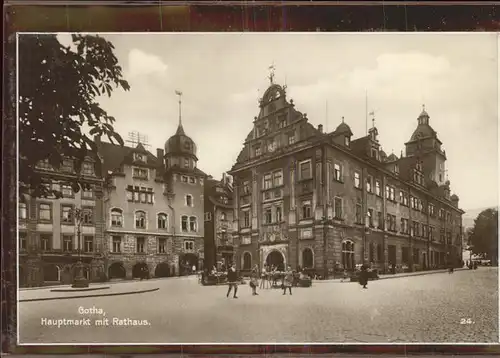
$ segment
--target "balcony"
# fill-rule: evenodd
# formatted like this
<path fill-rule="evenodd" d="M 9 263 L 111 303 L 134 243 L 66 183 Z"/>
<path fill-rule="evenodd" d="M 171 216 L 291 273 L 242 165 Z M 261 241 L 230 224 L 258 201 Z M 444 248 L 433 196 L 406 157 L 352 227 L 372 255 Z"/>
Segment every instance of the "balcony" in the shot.
<path fill-rule="evenodd" d="M 286 225 L 283 221 L 278 223 L 275 223 L 262 227 L 262 235 L 259 236 L 259 242 L 284 242 L 288 240 L 284 234 L 286 231 Z"/>

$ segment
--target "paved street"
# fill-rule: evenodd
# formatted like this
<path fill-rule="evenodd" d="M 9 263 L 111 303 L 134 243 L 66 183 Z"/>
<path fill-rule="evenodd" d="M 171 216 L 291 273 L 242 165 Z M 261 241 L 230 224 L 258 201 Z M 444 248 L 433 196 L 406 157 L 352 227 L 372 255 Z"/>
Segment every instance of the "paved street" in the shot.
<path fill-rule="evenodd" d="M 280 290 L 261 290 L 259 296 L 251 296 L 249 285 L 239 286 L 239 300 L 225 298 L 226 286 L 201 287 L 195 278 L 155 280 L 132 283 L 139 289 L 159 287 L 160 291 L 127 296 L 118 296 L 19 303 L 20 343 L 148 343 L 275 342 L 279 343 L 290 342 L 379 342 L 498 342 L 498 277 L 496 268 L 482 267 L 475 271 L 458 271 L 451 275 L 443 273 L 370 282 L 367 291 L 354 283 L 316 283 L 310 288 L 296 288 L 291 296 L 283 296 Z M 74 320 L 90 318 L 91 326 L 54 326 L 42 325 L 43 318 L 53 320 Z M 79 307 L 102 309 L 109 320 L 109 326 L 96 326 L 92 323 L 103 316 L 96 313 L 78 314 Z M 128 317 L 132 320 L 147 320 L 143 326 L 124 326 Z M 113 326 L 113 316 L 122 320 L 117 322 Z"/>

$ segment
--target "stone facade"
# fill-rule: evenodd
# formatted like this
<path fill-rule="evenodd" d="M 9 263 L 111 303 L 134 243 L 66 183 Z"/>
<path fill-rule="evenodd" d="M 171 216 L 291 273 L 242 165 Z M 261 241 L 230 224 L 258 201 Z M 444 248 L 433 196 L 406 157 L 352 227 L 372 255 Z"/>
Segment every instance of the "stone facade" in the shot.
<path fill-rule="evenodd" d="M 204 252 L 204 228 L 203 224 L 204 202 L 203 194 L 205 174 L 196 167 L 195 145 L 179 125 L 178 132 L 165 143 L 165 150 L 157 149 L 156 156 L 148 151 L 139 143 L 135 148 L 127 147 L 117 147 L 108 143 L 97 142 L 107 172 L 105 197 L 106 249 L 106 271 L 110 278 L 139 278 L 146 268 L 150 276 L 160 277 L 181 275 L 191 273 L 193 265 L 197 269 L 203 268 Z"/>
<path fill-rule="evenodd" d="M 236 261 L 240 266 L 272 264 L 311 268 L 326 276 L 343 268 L 351 270 L 359 264 L 366 262 L 386 271 L 394 264 L 400 269 L 417 270 L 446 265 L 460 260 L 462 213 L 456 195 L 450 196 L 449 182 L 441 176 L 445 157 L 435 132 L 430 127 L 427 112 L 423 111 L 419 118 L 416 133 L 407 144 L 407 156 L 386 155 L 380 147 L 377 128 L 373 127 L 367 136 L 351 141 L 352 132 L 344 120 L 333 133 L 324 133 L 321 124 L 317 129 L 308 123 L 307 116 L 297 111 L 292 101 L 287 101 L 285 89 L 273 83 L 261 99 L 259 116 L 254 119 L 254 127 L 245 140 L 244 147 L 230 173 L 234 179 L 234 227 L 233 236 L 236 247 Z"/>
<path fill-rule="evenodd" d="M 65 160 L 64 166 L 60 170 L 55 170 L 45 162 L 39 164 L 38 169 L 51 183 L 51 189 L 61 193 L 62 197 L 33 198 L 25 194 L 21 194 L 19 202 L 19 287 L 33 287 L 45 285 L 64 284 L 71 284 L 75 273 L 74 266 L 81 257 L 84 267 L 84 274 L 88 280 L 95 281 L 100 279 L 105 270 L 103 258 L 103 244 L 104 236 L 102 219 L 103 203 L 103 184 L 99 174 L 94 169 L 94 163 L 89 157 L 83 166 L 85 171 L 83 177 L 84 181 L 93 187 L 89 190 L 75 192 L 64 184 L 70 182 L 74 176 L 73 164 L 70 159 Z M 83 210 L 88 214 L 78 230 L 78 222 L 76 218 L 76 210 Z"/>

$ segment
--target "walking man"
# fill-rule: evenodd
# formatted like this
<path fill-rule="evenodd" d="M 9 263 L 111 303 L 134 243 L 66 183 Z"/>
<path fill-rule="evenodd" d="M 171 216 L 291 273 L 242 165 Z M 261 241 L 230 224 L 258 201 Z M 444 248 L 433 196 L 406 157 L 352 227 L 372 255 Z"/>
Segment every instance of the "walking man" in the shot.
<path fill-rule="evenodd" d="M 228 289 L 227 296 L 228 298 L 230 294 L 232 289 L 234 288 L 234 293 L 233 298 L 238 298 L 237 295 L 238 285 L 237 280 L 238 282 L 238 277 L 236 269 L 236 265 L 233 263 L 229 269 L 227 275 L 228 283 L 229 287 Z"/>
<path fill-rule="evenodd" d="M 288 266 L 288 269 L 286 270 L 283 282 L 283 295 L 287 295 L 286 294 L 287 287 L 289 290 L 290 295 L 292 295 L 292 288 L 294 276 L 292 271 L 291 266 Z"/>
<path fill-rule="evenodd" d="M 259 275 L 259 269 L 257 265 L 255 265 L 251 273 L 250 287 L 252 288 L 252 295 L 258 295 L 257 291 Z"/>

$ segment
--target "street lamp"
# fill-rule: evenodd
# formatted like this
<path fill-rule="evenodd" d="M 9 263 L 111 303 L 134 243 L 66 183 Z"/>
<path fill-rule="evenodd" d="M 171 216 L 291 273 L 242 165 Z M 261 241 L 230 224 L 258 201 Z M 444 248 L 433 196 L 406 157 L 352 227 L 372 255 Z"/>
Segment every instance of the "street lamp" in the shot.
<path fill-rule="evenodd" d="M 327 247 L 327 234 L 328 228 L 332 221 L 331 219 L 324 216 L 323 215 L 322 219 L 324 227 L 323 228 L 323 256 L 324 260 L 323 264 L 324 268 L 324 279 L 328 279 L 328 268 Z"/>
<path fill-rule="evenodd" d="M 83 212 L 79 207 L 74 210 L 75 219 L 77 227 L 78 252 L 78 260 L 75 266 L 75 272 L 72 287 L 75 288 L 85 288 L 89 287 L 89 283 L 83 274 L 83 264 L 81 258 L 81 228 L 83 221 Z"/>

